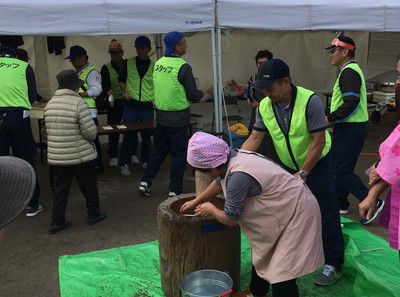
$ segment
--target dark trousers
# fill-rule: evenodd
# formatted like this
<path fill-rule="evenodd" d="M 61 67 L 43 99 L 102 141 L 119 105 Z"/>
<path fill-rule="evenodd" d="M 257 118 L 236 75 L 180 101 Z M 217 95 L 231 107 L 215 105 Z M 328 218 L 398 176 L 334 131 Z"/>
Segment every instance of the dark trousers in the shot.
<path fill-rule="evenodd" d="M 333 135 L 332 152 L 333 156 L 333 168 L 335 177 L 337 193 L 337 197 L 340 209 L 346 209 L 350 206 L 347 198 L 350 192 L 360 201 L 364 200 L 368 194 L 368 190 L 359 177 L 354 172 L 355 167 L 360 153 L 364 144 L 368 129 L 368 123 L 345 123 L 341 124 L 335 124 Z"/>
<path fill-rule="evenodd" d="M 332 154 L 329 153 L 317 163 L 307 178 L 306 184 L 317 199 L 321 211 L 322 225 L 322 236 L 325 260 L 326 264 L 336 267 L 337 269 L 341 269 L 344 259 L 344 241 L 340 221 L 340 217 L 338 205 L 336 197 L 336 187 L 332 167 Z"/>
<path fill-rule="evenodd" d="M 99 140 L 99 135 L 96 135 L 96 137 L 94 141 L 92 142 L 95 144 L 96 150 L 98 155 L 96 159 L 95 166 L 96 167 L 103 169 L 104 167 L 104 165 L 102 159 L 102 151 L 101 146 Z M 96 126 L 97 127 L 99 123 L 97 118 L 93 118 L 94 121 Z"/>
<path fill-rule="evenodd" d="M 114 106 L 109 108 L 107 112 L 107 124 L 110 124 L 121 123 L 122 119 L 123 110 L 123 106 L 122 99 L 118 99 L 114 101 Z M 118 157 L 118 146 L 120 133 L 113 133 L 109 135 L 109 156 L 110 158 L 114 158 Z"/>
<path fill-rule="evenodd" d="M 0 156 L 8 156 L 11 147 L 13 155 L 26 161 L 35 169 L 34 158 L 37 152 L 36 148 L 36 144 L 32 135 L 30 117 L 23 118 L 23 110 L 19 110 L 17 111 L 2 113 L 0 110 L 0 120 L 2 117 L 2 126 L 0 129 Z M 36 209 L 38 206 L 38 201 L 40 194 L 40 188 L 38 179 L 36 174 L 36 186 L 31 200 L 28 206 Z"/>
<path fill-rule="evenodd" d="M 299 295 L 298 287 L 296 281 L 297 279 L 290 280 L 278 283 L 272 284 L 272 292 L 274 297 L 298 297 Z M 263 279 L 258 276 L 253 265 L 252 268 L 252 275 L 250 287 L 250 290 L 253 295 L 260 296 L 264 296 L 268 294 L 270 289 L 270 283 Z"/>
<path fill-rule="evenodd" d="M 123 142 L 121 147 L 120 160 L 121 165 L 130 164 L 132 155 L 136 155 L 138 144 L 138 131 L 124 132 Z M 139 110 L 132 108 L 128 106 L 124 106 L 123 117 L 123 123 L 139 122 L 154 121 L 154 114 L 153 110 Z M 142 164 L 147 163 L 150 155 L 152 130 L 144 129 L 140 131 L 142 144 L 140 158 Z"/>
<path fill-rule="evenodd" d="M 184 170 L 185 172 L 189 134 L 188 132 L 189 126 L 173 127 L 169 127 L 161 125 L 157 123 L 154 139 L 154 147 L 151 152 L 147 167 L 141 180 L 144 181 L 151 185 L 151 180 L 156 177 L 161 165 L 169 153 L 171 158 L 170 177 L 170 181 L 169 190 L 178 194 L 182 194 Z"/>
<path fill-rule="evenodd" d="M 65 223 L 65 216 L 71 184 L 74 177 L 76 178 L 81 192 L 86 200 L 87 214 L 89 219 L 99 216 L 99 198 L 98 193 L 96 173 L 93 160 L 79 165 L 63 166 L 52 166 L 52 170 L 54 186 L 53 207 L 51 223 L 53 225 L 61 225 Z"/>

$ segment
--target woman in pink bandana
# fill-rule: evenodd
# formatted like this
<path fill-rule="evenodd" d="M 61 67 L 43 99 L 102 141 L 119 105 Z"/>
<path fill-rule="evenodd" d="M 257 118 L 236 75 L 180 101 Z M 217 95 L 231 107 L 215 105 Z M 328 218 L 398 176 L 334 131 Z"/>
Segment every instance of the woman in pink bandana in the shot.
<path fill-rule="evenodd" d="M 196 169 L 216 178 L 202 194 L 182 206 L 181 212 L 186 213 L 194 209 L 196 216 L 213 216 L 222 223 L 231 226 L 239 224 L 252 247 L 252 256 L 253 272 L 262 278 L 262 283 L 252 287 L 252 291 L 238 292 L 232 296 L 269 296 L 269 288 L 272 283 L 273 297 L 295 297 L 299 296 L 298 288 L 296 282 L 297 277 L 313 272 L 324 263 L 322 243 L 320 210 L 316 199 L 302 180 L 295 177 L 272 161 L 256 153 L 240 150 L 231 150 L 225 141 L 206 133 L 198 132 L 193 135 L 189 142 L 187 159 L 188 163 Z M 224 210 L 220 210 L 207 201 L 220 194 L 224 194 L 225 198 Z"/>
<path fill-rule="evenodd" d="M 400 251 L 400 121 L 398 125 L 393 131 L 387 139 L 380 145 L 379 152 L 381 160 L 378 165 L 371 166 L 370 180 L 369 184 L 372 186 L 367 197 L 359 205 L 360 216 L 368 220 L 374 213 L 377 199 L 380 194 L 390 186 L 390 190 L 386 199 L 386 202 L 380 216 L 379 224 L 389 229 L 389 242 L 391 247 Z"/>

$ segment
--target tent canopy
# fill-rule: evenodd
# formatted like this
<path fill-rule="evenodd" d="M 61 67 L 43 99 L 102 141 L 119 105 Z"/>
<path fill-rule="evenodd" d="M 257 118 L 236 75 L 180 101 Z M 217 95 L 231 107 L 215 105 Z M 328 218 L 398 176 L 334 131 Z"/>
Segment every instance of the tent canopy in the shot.
<path fill-rule="evenodd" d="M 24 0 L 1 0 L 0 5 L 0 17 L 2 24 L 0 31 L 0 35 L 28 35 L 63 36 L 136 34 L 165 33 L 171 31 L 181 31 L 186 32 L 211 30 L 214 26 L 214 0 L 171 0 L 167 1 L 159 0 L 67 0 L 44 0 L 40 1 Z"/>
<path fill-rule="evenodd" d="M 344 30 L 377 32 L 386 31 L 400 31 L 400 0 L 338 0 L 334 1 L 322 0 L 288 0 L 284 1 L 266 0 L 253 0 L 249 6 L 248 2 L 241 0 L 218 0 L 218 26 L 223 27 L 250 29 L 279 30 Z"/>

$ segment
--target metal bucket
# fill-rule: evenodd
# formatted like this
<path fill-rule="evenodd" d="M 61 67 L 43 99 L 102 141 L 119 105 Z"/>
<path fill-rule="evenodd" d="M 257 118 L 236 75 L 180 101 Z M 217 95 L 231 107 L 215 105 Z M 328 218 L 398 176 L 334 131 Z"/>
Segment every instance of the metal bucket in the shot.
<path fill-rule="evenodd" d="M 180 287 L 182 292 L 182 297 L 210 297 L 231 296 L 232 290 L 233 282 L 230 276 L 226 273 L 216 270 L 211 270 L 207 269 L 205 270 L 201 270 L 195 271 L 191 273 L 182 279 L 180 283 Z"/>

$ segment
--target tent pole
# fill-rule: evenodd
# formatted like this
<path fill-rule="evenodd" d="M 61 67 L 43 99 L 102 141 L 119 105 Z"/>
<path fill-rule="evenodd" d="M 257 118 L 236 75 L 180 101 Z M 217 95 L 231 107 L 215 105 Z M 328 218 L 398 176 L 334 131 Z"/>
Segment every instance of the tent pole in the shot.
<path fill-rule="evenodd" d="M 218 107 L 218 113 L 216 113 L 216 131 L 217 133 L 221 133 L 223 132 L 222 121 L 222 94 L 223 90 L 222 81 L 222 57 L 221 52 L 222 54 L 221 47 L 221 28 L 217 26 L 217 39 L 216 37 L 217 43 L 217 64 L 218 70 L 217 68 L 218 80 L 218 93 L 217 97 L 218 99 L 217 103 Z"/>
<path fill-rule="evenodd" d="M 220 108 L 218 95 L 219 93 L 219 85 L 218 81 L 219 81 L 217 69 L 216 45 L 215 41 L 216 41 L 215 29 L 214 27 L 211 31 L 211 36 L 212 56 L 212 62 L 213 78 L 214 106 L 214 121 L 216 126 L 214 131 L 218 131 L 219 124 L 218 117 Z"/>

